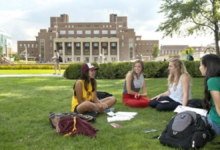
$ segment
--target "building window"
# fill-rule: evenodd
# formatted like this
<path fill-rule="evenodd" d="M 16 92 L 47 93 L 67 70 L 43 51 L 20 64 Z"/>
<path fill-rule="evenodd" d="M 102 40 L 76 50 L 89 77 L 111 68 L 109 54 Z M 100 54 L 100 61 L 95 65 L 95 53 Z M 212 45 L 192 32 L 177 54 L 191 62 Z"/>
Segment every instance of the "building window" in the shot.
<path fill-rule="evenodd" d="M 80 63 L 80 57 L 76 57 L 76 61 L 79 61 Z"/>
<path fill-rule="evenodd" d="M 89 57 L 85 57 L 85 62 L 89 63 L 87 62 L 89 62 Z"/>
<path fill-rule="evenodd" d="M 52 40 L 52 36 L 50 36 L 50 40 Z"/>
<path fill-rule="evenodd" d="M 108 31 L 106 30 L 102 30 L 102 34 L 108 34 Z"/>
<path fill-rule="evenodd" d="M 74 31 L 73 30 L 69 30 L 68 33 L 69 34 L 74 34 Z"/>
<path fill-rule="evenodd" d="M 112 57 L 112 62 L 115 62 L 116 61 L 116 57 Z"/>
<path fill-rule="evenodd" d="M 134 39 L 133 38 L 129 38 L 129 48 L 133 48 L 134 46 Z"/>
<path fill-rule="evenodd" d="M 77 30 L 77 34 L 82 34 L 82 30 Z"/>
<path fill-rule="evenodd" d="M 110 34 L 116 34 L 116 30 L 112 30 L 111 29 Z"/>
<path fill-rule="evenodd" d="M 123 43 L 122 41 L 121 46 L 124 47 L 124 42 Z"/>
<path fill-rule="evenodd" d="M 123 27 L 123 25 L 118 25 L 118 27 Z"/>
<path fill-rule="evenodd" d="M 91 30 L 87 30 L 86 29 L 85 34 L 91 34 Z"/>
<path fill-rule="evenodd" d="M 63 34 L 61 35 L 66 34 L 66 31 L 64 30 L 60 30 L 60 34 Z"/>
<path fill-rule="evenodd" d="M 94 57 L 94 62 L 98 62 L 98 57 Z"/>
<path fill-rule="evenodd" d="M 94 34 L 99 34 L 100 33 L 99 30 L 94 30 L 94 32 L 93 30 Z"/>
<path fill-rule="evenodd" d="M 123 41 L 124 37 L 123 34 L 121 38 Z"/>
<path fill-rule="evenodd" d="M 130 59 L 134 58 L 133 57 L 133 48 L 130 48 Z"/>

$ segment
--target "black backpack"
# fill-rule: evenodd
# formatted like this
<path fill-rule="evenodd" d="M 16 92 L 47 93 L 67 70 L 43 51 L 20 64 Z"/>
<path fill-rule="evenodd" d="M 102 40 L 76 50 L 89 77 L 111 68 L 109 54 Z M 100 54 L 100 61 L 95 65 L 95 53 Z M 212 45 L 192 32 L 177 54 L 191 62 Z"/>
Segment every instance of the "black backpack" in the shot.
<path fill-rule="evenodd" d="M 63 62 L 62 58 L 63 57 L 59 56 L 59 62 Z"/>
<path fill-rule="evenodd" d="M 190 54 L 189 59 L 190 61 L 194 61 L 194 57 L 191 55 Z"/>
<path fill-rule="evenodd" d="M 107 92 L 105 92 L 97 91 L 97 96 L 99 100 L 100 100 L 107 97 L 113 96 L 113 95 Z"/>
<path fill-rule="evenodd" d="M 185 111 L 176 115 L 172 118 L 167 126 L 158 139 L 163 144 L 172 147 L 186 149 L 196 149 L 204 147 L 206 143 L 214 138 L 215 134 L 214 130 L 211 129 L 211 127 L 208 122 L 206 117 L 202 116 L 201 115 L 191 111 Z"/>

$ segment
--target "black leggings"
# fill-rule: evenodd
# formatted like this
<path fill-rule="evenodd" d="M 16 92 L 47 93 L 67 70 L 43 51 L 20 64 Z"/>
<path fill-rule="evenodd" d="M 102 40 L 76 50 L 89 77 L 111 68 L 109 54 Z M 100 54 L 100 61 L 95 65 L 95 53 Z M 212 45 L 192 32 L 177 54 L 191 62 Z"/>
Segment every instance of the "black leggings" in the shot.
<path fill-rule="evenodd" d="M 168 96 L 164 96 L 166 97 L 161 97 L 157 100 L 155 99 L 150 101 L 149 105 L 154 108 L 155 108 L 159 111 L 171 111 L 175 110 L 175 109 L 178 105 L 182 105 L 180 103 L 175 101 Z M 165 100 L 170 102 L 164 103 L 160 102 L 162 101 L 166 101 Z"/>

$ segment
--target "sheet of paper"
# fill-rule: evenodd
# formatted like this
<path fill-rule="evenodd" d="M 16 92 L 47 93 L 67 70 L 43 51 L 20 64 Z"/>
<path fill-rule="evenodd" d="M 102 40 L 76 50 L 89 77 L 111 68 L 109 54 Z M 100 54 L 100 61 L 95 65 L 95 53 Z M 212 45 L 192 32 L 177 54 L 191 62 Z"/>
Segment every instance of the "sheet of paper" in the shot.
<path fill-rule="evenodd" d="M 119 121 L 131 120 L 133 118 L 137 115 L 137 112 L 116 112 L 118 113 L 114 113 L 116 114 L 110 117 L 107 117 L 107 120 L 108 122 Z"/>
<path fill-rule="evenodd" d="M 207 110 L 204 109 L 194 108 L 186 106 L 180 106 L 180 105 L 173 111 L 179 113 L 185 111 L 193 111 L 197 113 L 198 114 L 205 116 L 207 116 Z"/>

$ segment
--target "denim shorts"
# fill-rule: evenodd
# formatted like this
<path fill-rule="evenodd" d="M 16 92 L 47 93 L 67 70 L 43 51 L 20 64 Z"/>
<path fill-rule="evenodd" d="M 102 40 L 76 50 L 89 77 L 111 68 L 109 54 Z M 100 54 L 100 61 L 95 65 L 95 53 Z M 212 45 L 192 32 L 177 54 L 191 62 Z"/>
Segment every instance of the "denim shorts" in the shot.
<path fill-rule="evenodd" d="M 207 117 L 208 121 L 212 128 L 216 133 L 218 135 L 220 135 L 220 128 L 215 122 L 211 120 L 210 116 L 208 115 Z"/>

